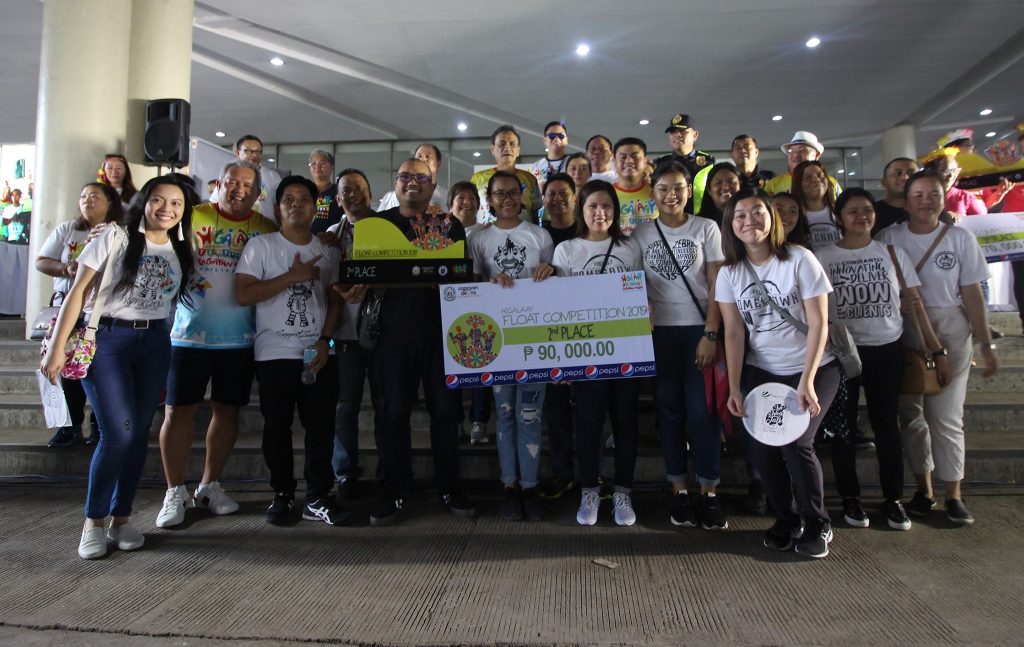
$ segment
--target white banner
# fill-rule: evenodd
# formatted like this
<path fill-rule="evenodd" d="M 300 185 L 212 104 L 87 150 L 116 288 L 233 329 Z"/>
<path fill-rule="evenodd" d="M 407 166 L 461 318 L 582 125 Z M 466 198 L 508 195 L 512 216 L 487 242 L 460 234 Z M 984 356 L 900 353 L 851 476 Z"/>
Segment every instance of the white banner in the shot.
<path fill-rule="evenodd" d="M 202 198 L 209 200 L 213 197 L 207 192 L 207 181 L 218 179 L 225 164 L 238 158 L 231 151 L 211 142 L 193 136 L 190 140 L 191 151 L 189 168 L 191 176 L 198 178 L 196 188 Z M 275 193 L 281 177 L 276 169 L 260 166 L 262 185 L 260 196 L 254 209 L 272 220 L 277 221 L 273 205 Z"/>
<path fill-rule="evenodd" d="M 1024 260 L 1024 213 L 994 213 L 996 214 L 972 215 L 962 218 L 958 225 L 970 230 L 977 239 L 988 262 L 992 263 L 1004 261 Z"/>

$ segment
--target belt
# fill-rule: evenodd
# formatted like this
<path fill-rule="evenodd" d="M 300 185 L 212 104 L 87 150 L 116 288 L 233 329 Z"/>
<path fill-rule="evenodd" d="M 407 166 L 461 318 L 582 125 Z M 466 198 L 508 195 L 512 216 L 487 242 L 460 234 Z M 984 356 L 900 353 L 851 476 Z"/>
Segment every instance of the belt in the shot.
<path fill-rule="evenodd" d="M 100 326 L 115 327 L 122 327 L 136 329 L 147 329 L 154 325 L 164 321 L 164 319 L 144 320 L 127 320 L 103 316 L 99 321 Z"/>

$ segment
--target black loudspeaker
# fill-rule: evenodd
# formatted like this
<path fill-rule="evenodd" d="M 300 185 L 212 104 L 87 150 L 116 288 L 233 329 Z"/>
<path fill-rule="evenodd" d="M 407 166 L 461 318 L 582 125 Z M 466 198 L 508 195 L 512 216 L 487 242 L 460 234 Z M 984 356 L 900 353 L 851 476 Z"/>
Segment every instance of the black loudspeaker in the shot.
<path fill-rule="evenodd" d="M 144 151 L 145 163 L 151 165 L 167 165 L 173 167 L 187 166 L 189 159 L 190 104 L 182 99 L 156 99 L 147 102 L 144 141 Z"/>

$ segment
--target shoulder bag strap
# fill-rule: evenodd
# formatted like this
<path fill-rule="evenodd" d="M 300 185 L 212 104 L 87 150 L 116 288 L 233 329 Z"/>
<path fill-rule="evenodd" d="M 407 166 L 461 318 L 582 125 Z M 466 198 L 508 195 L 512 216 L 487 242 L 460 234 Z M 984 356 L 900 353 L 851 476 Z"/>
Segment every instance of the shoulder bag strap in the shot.
<path fill-rule="evenodd" d="M 886 245 L 891 259 L 894 266 L 901 292 L 907 290 L 906 282 L 893 245 Z M 924 339 L 920 323 L 917 317 L 916 309 L 910 308 L 907 314 L 920 342 L 924 345 Z M 929 256 L 935 245 L 934 243 L 932 247 L 925 255 L 925 259 Z"/>
<path fill-rule="evenodd" d="M 926 261 L 952 227 L 945 223 L 941 231 L 915 267 L 915 272 L 920 273 Z"/>
<path fill-rule="evenodd" d="M 801 332 L 806 335 L 809 329 L 807 325 L 801 322 L 794 317 L 787 311 L 783 309 L 770 298 L 765 287 L 748 259 L 744 258 L 743 262 L 749 272 L 758 286 L 765 299 L 771 308 L 792 326 Z"/>
<path fill-rule="evenodd" d="M 599 273 L 604 274 L 612 250 L 614 246 L 615 242 L 614 238 L 610 238 L 610 242 L 602 263 Z"/>
<path fill-rule="evenodd" d="M 653 221 L 668 255 L 679 274 L 690 296 L 702 319 L 706 321 L 706 315 L 704 311 L 701 307 L 697 298 L 683 272 L 660 226 L 660 222 L 656 219 Z"/>
<path fill-rule="evenodd" d="M 122 229 L 118 225 L 113 225 L 115 229 L 110 252 L 105 263 L 103 274 L 98 288 L 97 288 L 92 311 L 83 336 L 86 341 L 94 341 L 96 332 L 105 307 L 103 292 L 104 288 L 108 286 L 113 273 L 111 263 L 114 256 L 125 235 Z"/>

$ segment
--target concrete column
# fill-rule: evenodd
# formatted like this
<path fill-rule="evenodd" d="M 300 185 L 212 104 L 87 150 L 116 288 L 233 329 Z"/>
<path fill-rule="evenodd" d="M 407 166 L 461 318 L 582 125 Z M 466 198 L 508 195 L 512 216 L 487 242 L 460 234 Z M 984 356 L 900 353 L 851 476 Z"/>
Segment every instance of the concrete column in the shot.
<path fill-rule="evenodd" d="M 146 101 L 154 99 L 175 98 L 190 100 L 192 33 L 194 0 L 131 0 L 131 35 L 128 74 L 127 151 L 126 156 L 131 164 L 133 177 L 137 187 L 156 175 L 157 168 L 143 166 L 144 154 L 143 148 Z"/>
<path fill-rule="evenodd" d="M 123 151 L 125 140 L 129 44 L 132 0 L 47 0 L 43 5 L 39 92 L 37 110 L 35 196 L 31 227 L 31 257 L 27 291 L 26 330 L 31 324 L 35 315 L 50 297 L 53 279 L 34 270 L 34 260 L 43 242 L 58 223 L 78 216 L 78 197 L 84 183 L 94 180 L 104 153 Z"/>
<path fill-rule="evenodd" d="M 906 157 L 916 160 L 915 128 L 910 124 L 901 124 L 886 130 L 882 133 L 882 165 L 886 164 L 891 160 L 898 157 Z"/>

